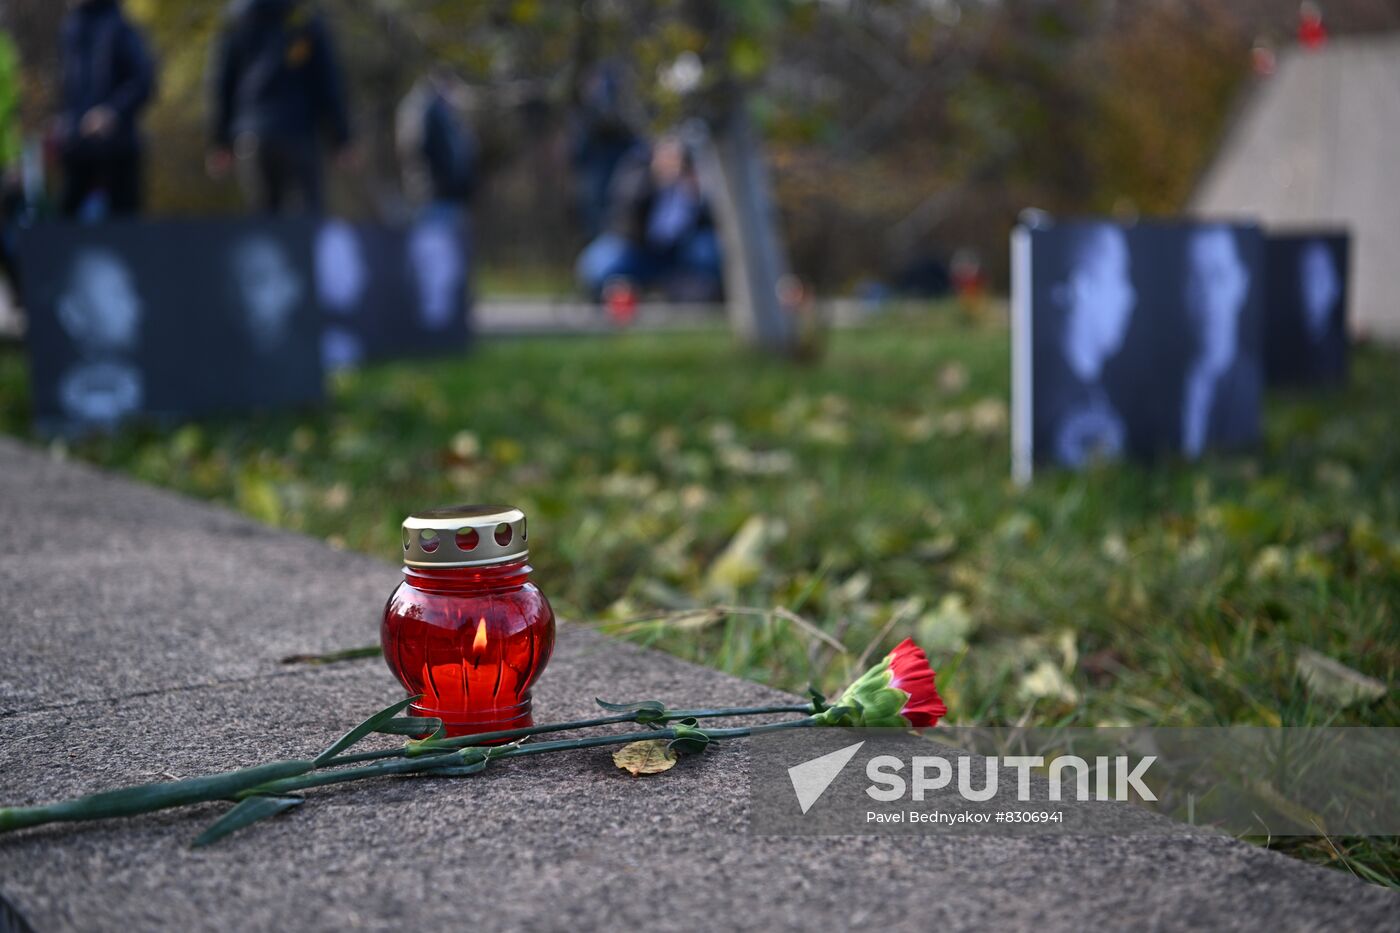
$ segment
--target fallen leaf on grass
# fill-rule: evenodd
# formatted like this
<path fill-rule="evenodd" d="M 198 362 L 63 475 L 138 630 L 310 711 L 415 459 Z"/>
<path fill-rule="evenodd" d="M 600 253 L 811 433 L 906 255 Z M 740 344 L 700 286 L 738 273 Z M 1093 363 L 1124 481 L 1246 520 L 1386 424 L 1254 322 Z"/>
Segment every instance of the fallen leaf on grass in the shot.
<path fill-rule="evenodd" d="M 1040 699 L 1052 699 L 1065 704 L 1073 704 L 1079 701 L 1079 693 L 1060 668 L 1050 661 L 1046 660 L 1040 662 L 1033 670 L 1022 678 L 1018 688 L 1018 699 L 1022 702 L 1029 702 Z"/>
<path fill-rule="evenodd" d="M 766 566 L 765 554 L 769 545 L 781 539 L 786 531 L 785 526 L 776 520 L 759 515 L 752 515 L 744 523 L 725 548 L 714 560 L 707 572 L 707 586 L 711 591 L 730 595 L 758 580 Z"/>
<path fill-rule="evenodd" d="M 671 769 L 676 764 L 677 756 L 667 747 L 668 743 L 660 738 L 633 742 L 624 746 L 613 753 L 613 762 L 620 768 L 629 772 L 634 776 L 660 773 Z"/>
<path fill-rule="evenodd" d="M 956 652 L 966 647 L 968 638 L 976 627 L 975 620 L 967 609 L 966 600 L 961 594 L 950 593 L 944 595 L 937 606 L 920 616 L 915 626 L 919 644 L 927 651 L 942 652 Z"/>
<path fill-rule="evenodd" d="M 1296 669 L 1299 676 L 1313 693 L 1344 707 L 1360 703 L 1373 702 L 1385 696 L 1387 689 L 1385 683 L 1355 670 L 1327 656 L 1310 649 L 1301 649 L 1296 661 Z"/>

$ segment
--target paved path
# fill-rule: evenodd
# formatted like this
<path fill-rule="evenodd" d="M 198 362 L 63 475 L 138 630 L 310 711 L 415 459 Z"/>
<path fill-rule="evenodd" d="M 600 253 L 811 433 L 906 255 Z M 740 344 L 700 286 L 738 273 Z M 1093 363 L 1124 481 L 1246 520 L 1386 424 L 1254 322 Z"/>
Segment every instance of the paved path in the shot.
<path fill-rule="evenodd" d="M 1078 930 L 1089 928 L 1312 930 L 1392 928 L 1400 901 L 1386 891 L 1237 842 L 1215 837 L 1042 838 L 898 837 L 785 838 L 746 834 L 748 749 L 738 741 L 654 779 L 632 779 L 613 767 L 606 752 L 521 760 L 466 780 L 401 779 L 316 791 L 313 803 L 204 850 L 184 846 L 221 809 L 216 804 L 113 823 L 54 825 L 0 838 L 0 891 L 41 931 L 68 929 L 432 930 L 439 929 L 686 929 Z M 351 721 L 397 696 L 397 686 L 377 659 L 320 667 L 283 667 L 279 657 L 371 643 L 396 568 L 91 469 L 0 440 L 0 802 L 27 804 L 134 782 L 248 765 L 268 758 L 312 755 Z M 543 719 L 584 715 L 594 695 L 658 696 L 696 703 L 761 703 L 779 698 L 773 690 L 566 626 L 536 698 Z"/>
<path fill-rule="evenodd" d="M 478 334 L 486 336 L 529 336 L 598 335 L 632 331 L 686 331 L 724 328 L 728 326 L 725 308 L 717 304 L 673 304 L 662 302 L 644 302 L 638 306 L 634 320 L 624 328 L 616 325 L 598 305 L 568 296 L 509 297 L 495 296 L 476 301 L 472 313 L 472 326 Z M 871 319 L 872 312 L 857 300 L 836 298 L 824 301 L 822 307 L 823 318 L 833 327 L 842 328 L 857 326 Z M 20 340 L 24 332 L 24 318 L 9 300 L 0 282 L 0 339 Z"/>

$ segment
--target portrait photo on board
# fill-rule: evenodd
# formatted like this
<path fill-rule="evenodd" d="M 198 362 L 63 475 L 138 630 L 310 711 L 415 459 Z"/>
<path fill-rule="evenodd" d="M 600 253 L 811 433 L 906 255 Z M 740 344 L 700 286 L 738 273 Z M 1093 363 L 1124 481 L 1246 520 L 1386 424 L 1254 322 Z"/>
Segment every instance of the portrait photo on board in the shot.
<path fill-rule="evenodd" d="M 139 415 L 164 420 L 316 402 L 322 397 L 318 317 L 311 278 L 309 227 L 292 222 L 158 221 L 86 225 L 50 224 L 27 230 L 19 242 L 29 326 L 27 334 L 36 422 L 42 431 L 68 433 L 108 429 Z"/>
<path fill-rule="evenodd" d="M 406 227 L 351 223 L 340 219 L 325 220 L 317 229 L 314 246 L 317 293 L 323 320 L 321 347 L 324 366 L 331 370 L 380 360 L 438 355 L 466 350 L 470 337 L 469 255 L 465 224 L 454 214 L 432 214 Z"/>
<path fill-rule="evenodd" d="M 1349 352 L 1348 313 L 1350 240 L 1344 231 L 1269 233 L 1265 239 L 1265 265 L 1264 342 L 1267 383 L 1282 386 L 1338 386 L 1346 381 Z"/>
<path fill-rule="evenodd" d="M 1013 464 L 1018 479 L 1027 479 L 1034 465 L 1051 464 L 1072 468 L 1126 458 L 1150 461 L 1167 455 L 1197 459 L 1208 450 L 1241 447 L 1257 440 L 1262 379 L 1260 324 L 1262 240 L 1257 228 L 1224 224 L 1148 223 L 1125 225 L 1109 221 L 1079 220 L 1018 228 L 1013 235 Z"/>

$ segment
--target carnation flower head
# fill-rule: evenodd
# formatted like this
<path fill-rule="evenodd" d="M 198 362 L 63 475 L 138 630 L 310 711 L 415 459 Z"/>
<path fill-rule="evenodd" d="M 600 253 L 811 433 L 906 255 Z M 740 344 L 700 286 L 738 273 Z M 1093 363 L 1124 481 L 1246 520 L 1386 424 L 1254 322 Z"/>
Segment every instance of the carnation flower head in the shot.
<path fill-rule="evenodd" d="M 924 652 L 910 638 L 905 640 L 848 687 L 830 709 L 817 716 L 824 725 L 846 726 L 916 728 L 934 726 L 948 711 L 935 686 L 935 674 Z"/>

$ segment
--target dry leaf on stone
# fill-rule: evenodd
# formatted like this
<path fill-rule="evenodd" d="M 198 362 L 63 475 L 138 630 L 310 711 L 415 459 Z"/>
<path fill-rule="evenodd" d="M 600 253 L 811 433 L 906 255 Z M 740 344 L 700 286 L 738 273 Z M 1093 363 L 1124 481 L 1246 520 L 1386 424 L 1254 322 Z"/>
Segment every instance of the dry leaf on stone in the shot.
<path fill-rule="evenodd" d="M 649 739 L 630 743 L 615 751 L 612 756 L 615 764 L 635 776 L 660 773 L 671 769 L 676 763 L 677 757 L 667 746 L 667 741 L 660 739 Z"/>

